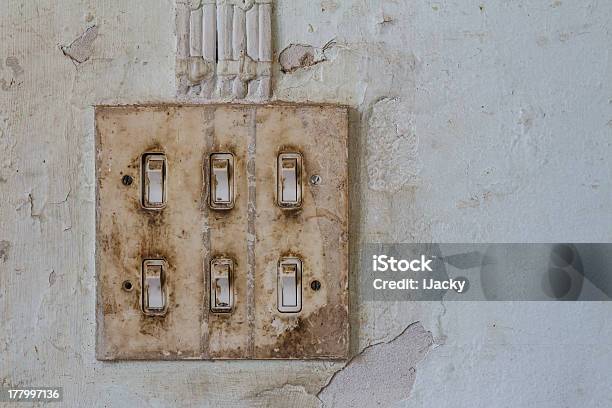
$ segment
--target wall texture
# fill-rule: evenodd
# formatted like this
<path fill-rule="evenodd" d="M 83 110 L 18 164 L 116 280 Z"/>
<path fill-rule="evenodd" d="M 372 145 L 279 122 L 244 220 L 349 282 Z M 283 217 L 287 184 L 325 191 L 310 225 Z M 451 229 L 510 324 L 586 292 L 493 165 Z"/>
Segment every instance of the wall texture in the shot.
<path fill-rule="evenodd" d="M 105 363 L 94 360 L 94 184 L 93 105 L 177 101 L 175 1 L 7 0 L 0 7 L 0 385 L 54 385 L 65 387 L 65 406 L 101 406 L 308 407 L 325 406 L 546 407 L 609 407 L 612 403 L 608 382 L 612 357 L 612 306 L 604 303 L 365 303 L 352 296 L 353 359 L 348 362 L 171 362 Z M 612 141 L 612 69 L 609 52 L 612 38 L 612 3 L 600 0 L 432 1 L 367 0 L 277 0 L 273 11 L 273 39 L 277 62 L 273 69 L 273 100 L 339 102 L 354 107 L 351 126 L 352 249 L 355 254 L 362 242 L 440 241 L 447 242 L 603 242 L 612 240 L 612 192 L 610 188 Z M 352 274 L 360 273 L 354 261 Z"/>

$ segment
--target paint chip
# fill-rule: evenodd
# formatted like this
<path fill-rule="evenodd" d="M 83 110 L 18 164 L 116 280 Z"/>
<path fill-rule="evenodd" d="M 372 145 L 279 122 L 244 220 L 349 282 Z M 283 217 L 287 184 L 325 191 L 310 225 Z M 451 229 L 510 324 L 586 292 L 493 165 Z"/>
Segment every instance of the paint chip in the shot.
<path fill-rule="evenodd" d="M 279 56 L 279 61 L 282 73 L 291 73 L 299 69 L 310 67 L 327 60 L 325 52 L 330 46 L 334 44 L 333 40 L 321 48 L 317 48 L 311 45 L 297 44 L 291 44 L 282 51 Z"/>
<path fill-rule="evenodd" d="M 70 45 L 61 47 L 62 52 L 68 57 L 78 64 L 85 62 L 90 58 L 93 52 L 93 43 L 98 35 L 98 27 L 95 25 L 88 28 L 80 37 L 73 41 Z"/>
<path fill-rule="evenodd" d="M 322 388 L 318 395 L 324 407 L 387 407 L 409 397 L 416 378 L 416 365 L 425 359 L 430 349 L 434 346 L 433 335 L 418 322 L 409 326 L 401 333 L 389 342 L 377 344 L 369 347 L 348 362 L 344 368 L 334 374 L 327 385 Z"/>

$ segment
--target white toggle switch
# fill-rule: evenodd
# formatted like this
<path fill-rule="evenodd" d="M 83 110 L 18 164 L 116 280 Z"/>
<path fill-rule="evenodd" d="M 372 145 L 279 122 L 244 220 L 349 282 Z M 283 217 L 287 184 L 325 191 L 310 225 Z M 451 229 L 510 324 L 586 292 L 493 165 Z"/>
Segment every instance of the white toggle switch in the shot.
<path fill-rule="evenodd" d="M 210 197 L 209 204 L 212 209 L 227 210 L 234 208 L 234 180 L 233 176 L 234 168 L 234 156 L 230 153 L 213 153 L 210 157 L 210 178 L 209 182 L 210 188 Z"/>
<path fill-rule="evenodd" d="M 285 257 L 280 259 L 278 266 L 277 295 L 278 311 L 285 313 L 292 313 L 299 312 L 302 306 L 301 293 L 302 269 L 302 263 L 299 258 L 291 257 Z"/>
<path fill-rule="evenodd" d="M 232 278 L 234 266 L 232 260 L 227 258 L 216 258 L 211 261 L 210 270 L 210 307 L 212 312 L 217 313 L 224 313 L 231 312 L 233 307 L 233 295 Z"/>
<path fill-rule="evenodd" d="M 302 204 L 302 157 L 300 153 L 282 153 L 278 155 L 277 172 L 277 198 L 278 204 L 281 208 L 288 209 L 299 208 Z"/>
<path fill-rule="evenodd" d="M 166 189 L 167 167 L 166 158 L 164 154 L 155 153 L 153 154 L 144 154 L 143 159 L 142 184 L 142 204 L 145 209 L 162 209 L 166 204 Z"/>
<path fill-rule="evenodd" d="M 159 259 L 143 260 L 142 279 L 142 306 L 143 312 L 147 315 L 163 315 L 166 311 L 166 295 L 165 284 L 166 264 L 164 260 Z"/>

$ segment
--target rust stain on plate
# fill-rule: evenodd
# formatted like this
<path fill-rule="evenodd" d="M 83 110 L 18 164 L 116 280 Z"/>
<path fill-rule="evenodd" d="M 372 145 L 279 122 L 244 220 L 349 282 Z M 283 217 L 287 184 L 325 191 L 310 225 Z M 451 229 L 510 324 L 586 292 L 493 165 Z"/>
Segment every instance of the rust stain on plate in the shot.
<path fill-rule="evenodd" d="M 267 105 L 219 105 L 101 106 L 96 108 L 96 190 L 97 358 L 104 360 L 127 359 L 344 359 L 348 352 L 348 187 L 347 160 L 348 108 L 328 105 L 271 104 Z M 277 157 L 280 152 L 298 152 L 303 156 L 302 192 L 303 206 L 296 210 L 283 210 L 276 205 Z M 167 205 L 161 210 L 146 210 L 141 207 L 141 156 L 149 152 L 164 152 L 167 160 Z M 145 316 L 141 310 L 141 267 L 143 259 L 162 258 L 169 265 L 165 281 L 168 305 L 166 316 Z M 234 154 L 235 205 L 233 209 L 224 211 L 209 209 L 209 155 L 216 152 Z M 302 259 L 302 310 L 297 313 L 280 313 L 277 307 L 277 265 L 280 257 L 291 255 Z M 209 273 L 210 260 L 218 255 L 234 259 L 235 274 L 232 279 L 234 306 L 232 313 L 210 312 Z M 317 183 L 309 183 L 312 175 L 320 176 Z M 131 176 L 131 183 L 122 182 L 125 175 Z"/>

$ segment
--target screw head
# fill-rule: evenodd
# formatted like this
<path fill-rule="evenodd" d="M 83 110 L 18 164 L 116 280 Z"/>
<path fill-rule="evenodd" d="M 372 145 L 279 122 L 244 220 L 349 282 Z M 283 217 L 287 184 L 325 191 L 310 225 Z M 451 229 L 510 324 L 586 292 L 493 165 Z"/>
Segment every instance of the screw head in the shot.
<path fill-rule="evenodd" d="M 317 174 L 310 176 L 310 183 L 313 185 L 319 185 L 322 181 L 322 177 Z"/>
<path fill-rule="evenodd" d="M 318 291 L 321 287 L 321 285 L 320 281 L 316 280 L 313 280 L 310 285 L 310 286 L 313 291 Z"/>
<path fill-rule="evenodd" d="M 133 290 L 133 285 L 131 281 L 127 280 L 122 283 L 122 289 L 127 292 L 129 292 Z"/>
<path fill-rule="evenodd" d="M 124 175 L 122 178 L 122 184 L 128 186 L 132 184 L 133 180 L 133 178 L 129 175 Z"/>

